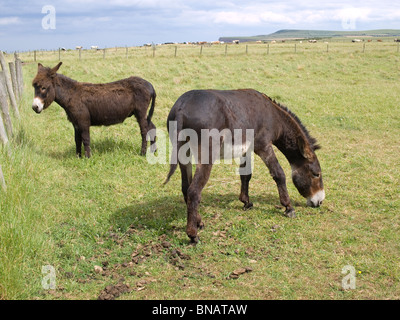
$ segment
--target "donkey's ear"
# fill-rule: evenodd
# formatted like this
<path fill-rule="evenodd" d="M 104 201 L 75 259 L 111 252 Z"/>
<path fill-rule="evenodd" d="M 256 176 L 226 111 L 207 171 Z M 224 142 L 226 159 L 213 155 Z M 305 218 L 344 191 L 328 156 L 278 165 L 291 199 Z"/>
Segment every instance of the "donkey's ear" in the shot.
<path fill-rule="evenodd" d="M 51 73 L 55 75 L 58 70 L 62 64 L 62 62 L 59 62 L 55 67 L 51 69 Z"/>
<path fill-rule="evenodd" d="M 305 141 L 303 137 L 299 137 L 297 140 L 297 145 L 298 143 L 299 150 L 302 156 L 306 159 L 311 159 L 313 155 L 313 154 L 308 143 Z"/>
<path fill-rule="evenodd" d="M 38 63 L 38 69 L 44 68 L 42 67 L 44 66 L 40 63 Z"/>

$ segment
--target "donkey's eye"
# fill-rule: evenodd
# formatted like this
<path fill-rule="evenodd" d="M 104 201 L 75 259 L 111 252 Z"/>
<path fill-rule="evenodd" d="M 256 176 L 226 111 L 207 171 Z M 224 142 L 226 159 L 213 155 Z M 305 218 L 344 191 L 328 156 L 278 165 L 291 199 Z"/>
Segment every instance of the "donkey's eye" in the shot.
<path fill-rule="evenodd" d="M 320 173 L 312 173 L 313 178 L 320 178 Z"/>
<path fill-rule="evenodd" d="M 47 88 L 46 87 L 42 87 L 41 89 L 42 91 L 46 91 Z"/>

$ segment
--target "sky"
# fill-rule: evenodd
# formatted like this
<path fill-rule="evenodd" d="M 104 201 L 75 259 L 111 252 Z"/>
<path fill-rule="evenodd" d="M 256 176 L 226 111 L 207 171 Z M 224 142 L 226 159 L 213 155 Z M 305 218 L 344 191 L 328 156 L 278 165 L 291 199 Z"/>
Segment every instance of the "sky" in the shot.
<path fill-rule="evenodd" d="M 0 0 L 0 49 L 8 52 L 46 49 L 51 50 L 61 47 L 72 48 L 79 46 L 86 48 L 95 45 L 100 47 L 135 46 L 151 43 L 206 41 L 214 41 L 223 36 L 243 36 L 266 35 L 282 29 L 344 30 L 400 29 L 400 1 L 388 0 L 373 1 L 367 0 L 328 1 L 314 0 L 285 0 L 281 1 L 241 0 L 120 0 L 113 1 L 99 0 L 34 0 L 30 1 L 12 0 Z"/>

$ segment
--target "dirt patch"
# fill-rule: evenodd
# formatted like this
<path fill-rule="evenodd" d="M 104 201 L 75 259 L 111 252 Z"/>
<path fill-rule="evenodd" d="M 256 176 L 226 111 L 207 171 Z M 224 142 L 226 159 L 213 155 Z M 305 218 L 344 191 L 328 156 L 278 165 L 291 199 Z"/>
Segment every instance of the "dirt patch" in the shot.
<path fill-rule="evenodd" d="M 243 268 L 239 268 L 233 271 L 227 278 L 228 279 L 236 279 L 243 274 L 248 273 L 254 270 L 250 267 L 245 267 Z"/>
<path fill-rule="evenodd" d="M 141 274 L 135 270 L 135 266 L 141 264 L 147 260 L 161 257 L 174 266 L 176 270 L 185 270 L 185 261 L 192 259 L 189 255 L 184 253 L 181 249 L 175 247 L 173 244 L 166 240 L 166 236 L 162 235 L 155 241 L 150 241 L 145 244 L 138 244 L 136 248 L 131 255 L 131 261 L 111 265 L 108 260 L 104 261 L 99 265 L 94 265 L 94 273 L 106 277 L 110 277 L 118 282 L 117 284 L 106 286 L 101 292 L 97 300 L 112 300 L 127 292 L 144 290 L 150 283 L 157 281 L 156 279 L 152 278 L 148 272 Z M 126 270 L 124 273 L 129 276 L 133 276 L 140 279 L 131 287 L 125 283 L 125 278 L 121 277 L 121 271 Z M 118 237 L 117 235 L 113 235 L 112 238 L 120 241 L 122 237 Z"/>
<path fill-rule="evenodd" d="M 165 236 L 159 236 L 159 242 L 155 243 L 151 242 L 147 244 L 143 245 L 138 245 L 135 251 L 131 254 L 132 262 L 135 264 L 139 264 L 143 262 L 153 256 L 156 256 L 161 254 L 165 254 L 166 258 L 171 264 L 179 269 L 184 270 L 185 266 L 183 262 L 185 260 L 190 260 L 191 258 L 190 256 L 182 252 L 181 249 L 173 247 L 173 245 L 165 239 Z"/>
<path fill-rule="evenodd" d="M 99 294 L 98 300 L 113 300 L 123 294 L 131 291 L 130 285 L 122 283 L 119 283 L 115 285 L 110 285 L 106 286 L 104 290 Z"/>

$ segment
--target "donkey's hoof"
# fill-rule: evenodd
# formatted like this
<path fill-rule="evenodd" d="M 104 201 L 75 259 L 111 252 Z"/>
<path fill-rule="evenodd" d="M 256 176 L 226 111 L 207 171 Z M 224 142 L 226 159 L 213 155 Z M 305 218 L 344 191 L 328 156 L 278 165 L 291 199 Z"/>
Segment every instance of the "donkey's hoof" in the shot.
<path fill-rule="evenodd" d="M 151 145 L 150 146 L 150 151 L 151 153 L 155 153 L 157 151 L 157 147 L 155 143 Z"/>
<path fill-rule="evenodd" d="M 292 207 L 291 209 L 287 209 L 285 212 L 285 215 L 290 218 L 294 218 L 296 217 L 295 212 L 295 211 Z"/>
<path fill-rule="evenodd" d="M 244 212 L 245 211 L 251 209 L 253 207 L 253 203 L 249 202 L 247 203 L 245 203 L 243 207 Z"/>
<path fill-rule="evenodd" d="M 196 246 L 199 241 L 199 237 L 197 236 L 195 237 L 190 237 L 190 245 L 195 246 Z"/>

